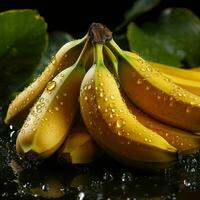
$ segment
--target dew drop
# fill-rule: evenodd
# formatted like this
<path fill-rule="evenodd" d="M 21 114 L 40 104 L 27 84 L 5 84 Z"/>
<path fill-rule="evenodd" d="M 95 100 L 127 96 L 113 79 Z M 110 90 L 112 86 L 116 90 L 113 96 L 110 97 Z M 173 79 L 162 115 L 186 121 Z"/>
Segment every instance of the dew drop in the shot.
<path fill-rule="evenodd" d="M 41 187 L 42 191 L 46 192 L 50 190 L 48 189 L 50 189 L 48 184 L 42 184 Z"/>
<path fill-rule="evenodd" d="M 112 113 L 115 113 L 116 112 L 115 109 L 111 109 Z"/>
<path fill-rule="evenodd" d="M 148 90 L 151 88 L 148 86 L 147 85 L 145 89 Z"/>
<path fill-rule="evenodd" d="M 115 98 L 112 94 L 110 98 L 113 100 L 115 99 Z"/>
<path fill-rule="evenodd" d="M 64 95 L 66 98 L 67 94 L 68 93 L 63 93 L 63 97 Z"/>
<path fill-rule="evenodd" d="M 112 174 L 108 172 L 106 172 L 105 174 L 104 172 L 103 179 L 104 181 L 109 182 L 114 180 L 112 179 L 114 179 Z"/>
<path fill-rule="evenodd" d="M 161 98 L 160 94 L 159 96 L 158 94 L 157 99 L 160 100 Z"/>
<path fill-rule="evenodd" d="M 183 182 L 186 187 L 190 187 L 191 185 L 191 183 L 189 181 L 185 180 L 183 181 L 185 182 Z"/>
<path fill-rule="evenodd" d="M 103 92 L 100 92 L 99 96 L 101 97 L 105 96 L 103 94 Z"/>
<path fill-rule="evenodd" d="M 104 100 L 107 102 L 108 100 L 108 98 L 106 96 Z"/>
<path fill-rule="evenodd" d="M 123 173 L 121 179 L 122 182 L 127 182 L 125 183 L 131 182 L 133 178 L 131 173 L 129 172 L 125 172 L 127 173 Z"/>
<path fill-rule="evenodd" d="M 59 111 L 59 108 L 57 106 L 53 108 L 56 109 L 54 110 Z"/>
<path fill-rule="evenodd" d="M 142 83 L 142 80 L 140 79 L 138 79 L 137 82 L 138 85 Z"/>
<path fill-rule="evenodd" d="M 120 119 L 116 121 L 116 128 L 121 128 L 125 123 L 125 121 L 121 119 Z"/>
<path fill-rule="evenodd" d="M 48 83 L 46 87 L 48 91 L 52 91 L 56 86 L 56 82 L 55 81 L 52 81 L 48 82 Z"/>
<path fill-rule="evenodd" d="M 88 90 L 90 90 L 92 86 L 90 84 L 88 87 Z"/>
<path fill-rule="evenodd" d="M 87 101 L 88 99 L 87 95 L 86 97 L 85 95 L 84 100 Z"/>
<path fill-rule="evenodd" d="M 191 111 L 191 107 L 188 106 L 186 109 L 186 113 L 190 113 Z"/>
<path fill-rule="evenodd" d="M 65 104 L 62 102 L 60 102 L 60 105 L 63 106 Z"/>

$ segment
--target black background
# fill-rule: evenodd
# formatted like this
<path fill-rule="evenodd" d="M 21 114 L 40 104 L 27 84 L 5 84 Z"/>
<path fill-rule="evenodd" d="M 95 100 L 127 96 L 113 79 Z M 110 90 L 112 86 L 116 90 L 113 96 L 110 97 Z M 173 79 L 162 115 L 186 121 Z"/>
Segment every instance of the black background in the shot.
<path fill-rule="evenodd" d="M 112 30 L 118 25 L 122 22 L 124 14 L 128 8 L 130 8 L 133 4 L 134 0 L 94 0 L 92 1 L 82 0 L 34 0 L 0 0 L 0 11 L 12 9 L 29 8 L 38 10 L 40 14 L 44 17 L 48 24 L 48 31 L 57 30 L 61 30 L 66 31 L 73 35 L 73 36 L 78 37 L 87 31 L 89 25 L 93 22 L 100 22 L 105 24 Z M 138 24 L 146 18 L 151 18 L 156 17 L 162 9 L 170 7 L 185 7 L 193 10 L 196 14 L 200 15 L 200 1 L 194 0 L 162 0 L 161 4 L 150 12 L 137 20 Z"/>

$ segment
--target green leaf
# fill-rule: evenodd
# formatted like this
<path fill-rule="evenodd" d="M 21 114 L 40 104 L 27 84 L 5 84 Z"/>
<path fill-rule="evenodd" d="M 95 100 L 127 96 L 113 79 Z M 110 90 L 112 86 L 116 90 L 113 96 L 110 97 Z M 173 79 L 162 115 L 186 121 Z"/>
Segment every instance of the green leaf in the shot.
<path fill-rule="evenodd" d="M 47 50 L 45 52 L 42 57 L 38 66 L 33 73 L 32 78 L 36 78 L 44 69 L 49 63 L 52 58 L 61 47 L 66 43 L 72 40 L 73 40 L 73 38 L 70 34 L 60 31 L 54 31 L 56 32 L 52 32 L 49 37 L 49 42 Z"/>
<path fill-rule="evenodd" d="M 143 57 L 148 60 L 170 65 L 179 66 L 186 64 L 192 66 L 196 66 L 200 65 L 200 58 L 199 54 L 200 44 L 200 20 L 194 13 L 189 10 L 181 8 L 177 8 L 175 9 L 167 9 L 162 12 L 157 22 L 150 22 L 143 25 L 143 29 L 139 28 L 135 24 L 131 23 L 128 27 L 127 35 L 130 49 L 139 53 Z"/>
<path fill-rule="evenodd" d="M 0 13 L 0 50 L 0 68 L 1 72 L 0 85 L 1 96 L 5 95 L 6 92 L 7 96 L 9 93 L 19 87 L 20 83 L 24 81 L 27 77 L 31 75 L 33 71 L 39 62 L 42 54 L 44 50 L 47 43 L 47 35 L 46 30 L 47 26 L 43 18 L 39 15 L 37 11 L 31 10 L 13 10 Z"/>
<path fill-rule="evenodd" d="M 174 66 L 178 66 L 181 65 L 179 58 L 176 57 L 173 53 L 171 54 L 167 51 L 165 46 L 161 43 L 163 42 L 159 40 L 153 38 L 147 34 L 141 29 L 133 23 L 131 23 L 128 27 L 127 37 L 129 42 L 130 50 L 133 51 L 137 52 L 140 56 L 147 60 L 157 62 L 174 65 Z"/>
<path fill-rule="evenodd" d="M 124 20 L 116 29 L 116 31 L 119 31 L 120 30 L 130 22 L 134 19 L 151 10 L 155 7 L 160 3 L 160 0 L 139 0 L 135 1 L 133 5 L 130 9 L 130 10 L 127 11 L 125 15 Z"/>

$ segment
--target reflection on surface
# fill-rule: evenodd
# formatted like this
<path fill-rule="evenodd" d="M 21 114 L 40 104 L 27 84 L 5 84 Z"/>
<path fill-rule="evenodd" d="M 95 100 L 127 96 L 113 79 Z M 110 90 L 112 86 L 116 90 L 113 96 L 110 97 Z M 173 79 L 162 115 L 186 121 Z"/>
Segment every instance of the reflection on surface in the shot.
<path fill-rule="evenodd" d="M 0 199 L 65 199 L 72 200 L 77 199 L 82 200 L 89 199 L 96 199 L 101 200 L 105 199 L 116 200 L 120 199 L 135 200 L 151 200 L 149 199 L 160 200 L 166 199 L 171 200 L 179 199 L 183 200 L 190 199 L 199 199 L 200 191 L 200 153 L 183 159 L 173 167 L 157 172 L 140 171 L 135 169 L 126 167 L 118 163 L 106 155 L 103 156 L 95 162 L 89 165 L 73 166 L 59 166 L 56 156 L 49 159 L 42 163 L 32 163 L 21 160 L 16 156 L 14 151 L 10 150 L 9 147 L 15 149 L 14 143 L 17 132 L 13 132 L 12 127 L 8 130 L 4 126 L 3 131 L 7 131 L 9 136 L 7 145 L 0 141 Z"/>

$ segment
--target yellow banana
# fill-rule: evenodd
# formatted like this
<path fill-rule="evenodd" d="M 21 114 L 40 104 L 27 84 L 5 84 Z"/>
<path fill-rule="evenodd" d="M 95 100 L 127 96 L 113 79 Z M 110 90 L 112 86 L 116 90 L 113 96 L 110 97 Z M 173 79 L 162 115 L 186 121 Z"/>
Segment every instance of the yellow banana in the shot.
<path fill-rule="evenodd" d="M 142 125 L 133 114 L 131 114 L 122 98 L 117 84 L 113 76 L 105 66 L 103 61 L 102 48 L 102 44 L 95 44 L 95 49 L 96 59 L 95 63 L 87 73 L 83 80 L 81 87 L 80 98 L 81 112 L 85 123 L 92 136 L 101 147 L 109 154 L 121 162 L 123 162 L 129 165 L 137 165 L 136 162 L 142 162 L 146 165 L 154 163 L 167 163 L 176 160 L 177 150 L 158 134 Z"/>
<path fill-rule="evenodd" d="M 49 64 L 45 69 L 44 71 L 34 82 L 18 95 L 16 97 L 9 106 L 5 120 L 6 125 L 7 124 L 12 124 L 16 126 L 21 126 L 23 122 L 27 116 L 30 110 L 30 109 L 36 101 L 37 100 L 49 81 L 53 79 L 58 73 L 75 63 L 77 59 L 86 40 L 86 36 L 81 39 L 69 42 L 61 47 L 61 49 L 57 52 L 55 56 Z"/>
<path fill-rule="evenodd" d="M 181 69 L 162 64 L 157 63 L 153 62 L 149 62 L 151 65 L 159 71 L 165 74 L 166 77 L 170 79 L 175 83 L 185 89 L 197 95 L 200 95 L 200 72 L 197 73 L 192 71 L 192 70 Z M 134 58 L 138 57 L 134 53 L 126 51 L 126 53 Z"/>
<path fill-rule="evenodd" d="M 189 154 L 194 153 L 200 149 L 200 136 L 194 135 L 190 132 L 185 131 L 177 128 L 172 127 L 155 120 L 140 110 L 128 100 L 128 99 L 124 94 L 124 99 L 129 109 L 133 115 L 135 115 L 137 120 L 143 125 L 148 128 L 157 133 L 166 140 L 170 144 L 179 150 L 183 154 Z"/>
<path fill-rule="evenodd" d="M 200 132 L 200 97 L 186 90 L 174 83 L 167 77 L 162 73 L 157 70 L 144 60 L 136 54 L 134 58 L 125 52 L 121 50 L 112 39 L 109 43 L 110 48 L 112 48 L 119 57 L 118 62 L 119 62 L 118 71 L 121 85 L 125 92 L 132 102 L 146 113 L 163 122 L 179 128 L 182 128 L 194 132 Z"/>
<path fill-rule="evenodd" d="M 82 127 L 75 127 L 70 131 L 69 135 L 59 151 L 59 159 L 70 164 L 80 164 L 89 163 L 95 160 L 95 159 L 99 153 L 100 149 L 98 149 L 97 145 L 96 145 L 86 129 Z"/>
<path fill-rule="evenodd" d="M 34 105 L 29 114 L 18 135 L 16 145 L 17 153 L 21 155 L 26 157 L 31 160 L 48 158 L 51 155 L 58 149 L 65 139 L 68 133 L 78 108 L 78 101 L 80 86 L 85 73 L 84 65 L 87 54 L 88 43 L 86 43 L 78 59 L 75 64 L 59 73 L 54 79 L 47 84 L 46 88 L 38 100 Z"/>

